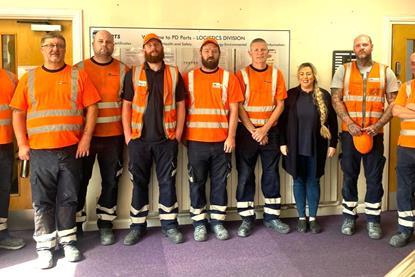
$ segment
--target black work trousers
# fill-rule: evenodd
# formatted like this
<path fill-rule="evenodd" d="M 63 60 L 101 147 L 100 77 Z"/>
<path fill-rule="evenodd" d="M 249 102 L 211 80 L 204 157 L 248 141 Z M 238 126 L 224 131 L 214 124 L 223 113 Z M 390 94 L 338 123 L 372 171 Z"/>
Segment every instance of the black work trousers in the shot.
<path fill-rule="evenodd" d="M 205 185 L 209 174 L 211 182 L 210 191 L 210 203 L 209 207 L 210 221 L 210 225 L 222 224 L 225 219 L 228 199 L 227 194 L 227 178 L 231 172 L 231 154 L 224 152 L 224 142 L 204 142 L 188 141 L 188 170 L 190 190 L 190 198 L 191 202 L 190 213 L 194 226 L 207 224 L 207 210 L 206 190 Z"/>
<path fill-rule="evenodd" d="M 341 140 L 342 151 L 340 160 L 343 173 L 343 187 L 342 191 L 343 199 L 343 214 L 345 217 L 356 218 L 357 216 L 356 210 L 358 199 L 358 194 L 357 185 L 361 162 L 363 160 L 364 171 L 367 187 L 365 198 L 365 212 L 368 222 L 380 222 L 381 202 L 384 191 L 382 185 L 382 174 L 386 160 L 383 155 L 384 149 L 383 138 L 383 134 L 379 134 L 373 137 L 373 148 L 368 154 L 362 154 L 357 151 L 354 145 L 352 136 L 347 132 L 342 132 L 340 136 Z"/>
<path fill-rule="evenodd" d="M 405 233 L 411 233 L 411 235 L 414 230 L 415 224 L 415 148 L 411 148 L 398 146 L 397 155 L 397 165 L 396 169 L 398 185 L 397 192 L 398 220 L 399 227 L 399 231 Z"/>
<path fill-rule="evenodd" d="M 7 223 L 9 206 L 11 185 L 12 185 L 13 163 L 14 149 L 13 142 L 8 144 L 0 144 L 0 238 L 7 233 Z"/>
<path fill-rule="evenodd" d="M 81 167 L 81 160 L 75 158 L 77 145 L 57 149 L 43 150 L 30 149 L 30 157 L 31 169 L 30 178 L 32 193 L 32 201 L 35 214 L 34 217 L 35 225 L 34 238 L 37 243 L 36 250 L 49 249 L 55 248 L 56 243 L 56 236 L 58 236 L 60 244 L 71 244 L 76 242 L 76 229 L 75 218 L 77 203 L 77 197 L 80 185 Z"/>
<path fill-rule="evenodd" d="M 97 224 L 99 228 L 112 228 L 112 222 L 117 216 L 116 212 L 118 192 L 118 182 L 122 173 L 123 165 L 122 163 L 123 159 L 124 136 L 113 136 L 109 137 L 93 137 L 91 143 L 89 156 L 82 158 L 82 178 L 81 185 L 78 197 L 77 217 L 76 222 L 83 222 L 86 220 L 85 205 L 87 190 L 90 179 L 92 175 L 95 159 L 97 159 L 100 171 L 101 179 L 101 193 L 99 197 L 96 209 L 96 213 L 98 218 Z"/>
<path fill-rule="evenodd" d="M 164 230 L 177 228 L 177 222 L 178 206 L 176 192 L 176 170 L 177 164 L 178 144 L 177 140 L 166 140 L 159 142 L 145 142 L 139 139 L 133 139 L 128 144 L 129 163 L 128 167 L 131 174 L 133 185 L 133 191 L 130 211 L 131 229 L 145 229 L 147 225 L 146 221 L 149 210 L 149 185 L 153 161 L 155 162 L 156 172 L 159 188 L 159 210 L 161 226 Z"/>
<path fill-rule="evenodd" d="M 238 214 L 245 220 L 253 221 L 255 218 L 254 205 L 255 187 L 256 189 L 255 178 L 255 168 L 258 157 L 260 155 L 262 166 L 261 187 L 264 197 L 264 221 L 269 221 L 278 218 L 280 214 L 281 203 L 280 188 L 280 180 L 278 164 L 280 159 L 279 140 L 278 131 L 276 127 L 272 127 L 268 133 L 268 144 L 261 146 L 258 142 L 253 139 L 251 133 L 242 124 L 238 124 L 236 136 L 236 165 L 238 172 L 238 182 L 236 195 Z"/>

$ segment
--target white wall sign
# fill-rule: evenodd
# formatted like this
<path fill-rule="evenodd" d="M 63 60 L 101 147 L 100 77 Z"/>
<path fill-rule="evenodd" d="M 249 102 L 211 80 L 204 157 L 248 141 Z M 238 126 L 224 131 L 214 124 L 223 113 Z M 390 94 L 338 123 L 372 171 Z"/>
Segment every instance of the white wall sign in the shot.
<path fill-rule="evenodd" d="M 218 41 L 221 47 L 221 55 L 220 66 L 230 71 L 235 72 L 251 63 L 248 53 L 249 43 L 256 38 L 262 38 L 267 41 L 270 51 L 269 64 L 276 64 L 282 71 L 286 79 L 286 85 L 289 85 L 289 79 L 290 30 L 242 30 L 220 29 L 178 29 L 162 28 L 158 29 L 152 28 L 127 28 L 105 27 L 90 27 L 90 41 L 92 41 L 93 34 L 100 30 L 106 29 L 113 34 L 115 41 L 115 48 L 113 56 L 118 59 L 129 65 L 138 65 L 144 62 L 144 56 L 142 48 L 143 37 L 149 33 L 156 33 L 161 39 L 163 43 L 165 52 L 165 62 L 168 64 L 176 64 L 181 72 L 185 72 L 190 70 L 199 65 L 200 61 L 199 53 L 199 49 L 202 42 L 206 37 L 215 37 Z M 93 50 L 91 46 L 90 53 L 93 57 Z"/>

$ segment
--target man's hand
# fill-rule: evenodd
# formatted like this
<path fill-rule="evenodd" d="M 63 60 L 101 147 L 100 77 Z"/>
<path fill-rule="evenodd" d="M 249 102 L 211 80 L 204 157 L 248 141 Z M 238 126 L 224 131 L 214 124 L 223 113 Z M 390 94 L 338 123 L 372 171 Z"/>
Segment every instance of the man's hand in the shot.
<path fill-rule="evenodd" d="M 252 134 L 252 138 L 258 142 L 260 142 L 265 138 L 263 137 L 267 136 L 267 131 L 264 127 L 260 127 L 255 129 L 254 130 Z"/>
<path fill-rule="evenodd" d="M 366 131 L 368 135 L 373 136 L 375 136 L 378 132 L 381 127 L 382 126 L 376 125 L 378 124 L 375 124 L 371 125 L 367 127 L 362 129 L 362 131 Z"/>
<path fill-rule="evenodd" d="M 89 156 L 89 151 L 91 139 L 92 138 L 85 135 L 83 135 L 80 141 L 79 141 L 76 153 L 76 158 L 80 158 L 84 157 Z"/>
<path fill-rule="evenodd" d="M 362 130 L 360 126 L 353 122 L 354 123 L 351 123 L 347 125 L 348 129 L 348 132 L 353 136 L 360 136 L 362 134 Z"/>
<path fill-rule="evenodd" d="M 227 153 L 231 153 L 235 146 L 235 138 L 231 137 L 228 136 L 224 143 L 224 152 Z"/>
<path fill-rule="evenodd" d="M 28 160 L 30 159 L 29 150 L 30 152 L 30 147 L 27 145 L 22 145 L 17 149 L 19 149 L 18 152 L 18 156 L 20 160 Z"/>
<path fill-rule="evenodd" d="M 269 140 L 267 135 L 258 143 L 262 146 L 267 145 L 268 144 L 268 140 Z"/>

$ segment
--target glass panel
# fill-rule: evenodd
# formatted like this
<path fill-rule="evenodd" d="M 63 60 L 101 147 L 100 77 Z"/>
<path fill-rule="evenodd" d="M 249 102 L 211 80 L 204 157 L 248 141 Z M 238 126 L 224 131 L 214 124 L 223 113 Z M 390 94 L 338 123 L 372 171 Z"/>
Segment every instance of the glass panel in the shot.
<path fill-rule="evenodd" d="M 410 55 L 415 52 L 415 40 L 411 39 L 409 39 L 407 40 L 406 57 L 406 77 L 405 81 L 411 80 L 412 78 L 412 76 L 411 67 L 409 59 Z"/>
<path fill-rule="evenodd" d="M 18 72 L 16 70 L 16 35 L 10 34 L 3 34 L 2 36 L 1 34 L 2 52 L 2 68 L 12 72 L 14 73 Z"/>

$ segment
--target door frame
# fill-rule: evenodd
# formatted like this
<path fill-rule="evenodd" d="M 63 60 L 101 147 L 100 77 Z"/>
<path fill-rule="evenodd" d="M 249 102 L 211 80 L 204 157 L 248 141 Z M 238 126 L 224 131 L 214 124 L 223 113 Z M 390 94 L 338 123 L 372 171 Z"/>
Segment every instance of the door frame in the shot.
<path fill-rule="evenodd" d="M 405 16 L 401 17 L 385 17 L 384 22 L 384 28 L 385 32 L 384 41 L 384 49 L 386 50 L 384 53 L 383 60 L 387 62 L 387 64 L 391 65 L 392 53 L 392 35 L 393 35 L 392 31 L 393 25 L 400 24 L 404 25 L 406 24 L 411 25 L 415 25 L 415 16 Z M 389 199 L 396 199 L 396 192 L 392 193 L 389 192 L 389 185 L 388 181 L 389 177 L 389 162 L 387 165 L 387 170 L 383 177 L 383 181 L 386 186 L 384 186 L 387 193 L 384 197 L 385 206 L 382 208 L 385 210 L 392 209 L 390 208 L 396 209 L 395 205 L 393 205 Z M 389 154 L 390 150 L 389 143 L 390 128 L 389 123 L 385 128 L 385 134 L 387 134 L 387 138 L 385 138 L 385 153 Z"/>
<path fill-rule="evenodd" d="M 38 19 L 47 20 L 67 20 L 72 21 L 72 41 L 73 61 L 79 61 L 83 59 L 83 45 L 82 14 L 82 10 L 68 9 L 31 9 L 9 8 L 0 8 L 0 19 L 27 19 L 40 20 Z"/>
<path fill-rule="evenodd" d="M 0 19 L 5 19 L 48 20 L 67 20 L 72 22 L 72 58 L 73 62 L 83 60 L 83 40 L 82 17 L 82 10 L 68 9 L 32 9 L 10 8 L 0 8 Z M 10 211 L 8 222 L 9 229 L 16 230 L 29 229 L 33 229 L 33 209 L 28 210 Z"/>

